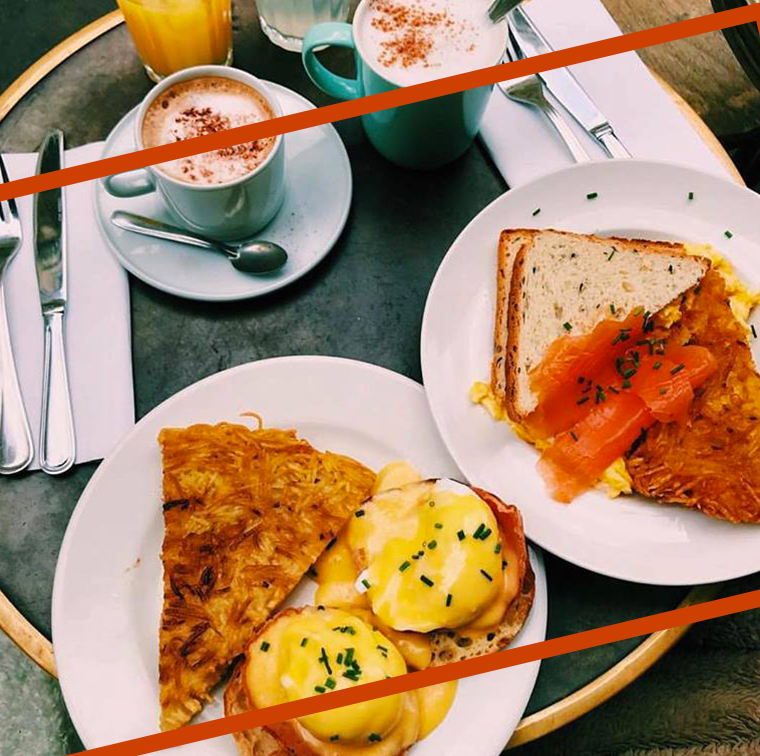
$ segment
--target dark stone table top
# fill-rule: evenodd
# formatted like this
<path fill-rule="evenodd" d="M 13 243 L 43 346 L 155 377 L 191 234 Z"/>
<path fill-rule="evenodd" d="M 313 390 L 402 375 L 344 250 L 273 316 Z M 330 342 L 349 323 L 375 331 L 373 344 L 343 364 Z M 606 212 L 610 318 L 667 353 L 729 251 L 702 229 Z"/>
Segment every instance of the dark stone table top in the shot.
<path fill-rule="evenodd" d="M 432 173 L 407 172 L 391 166 L 370 147 L 356 119 L 336 124 L 350 155 L 354 177 L 354 203 L 346 229 L 331 255 L 307 277 L 280 292 L 254 301 L 231 304 L 204 304 L 170 297 L 131 277 L 134 377 L 138 418 L 187 385 L 223 369 L 261 358 L 292 354 L 325 354 L 370 361 L 420 380 L 419 331 L 427 291 L 440 260 L 465 223 L 507 188 L 478 145 L 453 165 Z M 521 749 L 522 754 L 628 754 L 655 724 L 656 742 L 675 741 L 690 728 L 708 727 L 716 711 L 699 709 L 699 683 L 709 679 L 701 649 L 715 644 L 707 668 L 719 674 L 725 664 L 748 665 L 747 649 L 738 641 L 759 618 L 749 614 L 701 626 L 652 671 L 614 700 L 556 734 Z M 7 151 L 33 150 L 50 126 L 64 128 L 71 146 L 101 139 L 149 88 L 124 26 L 107 34 L 58 68 L 14 109 L 0 126 L 0 146 Z M 56 479 L 35 472 L 0 481 L 0 588 L 43 633 L 50 634 L 50 599 L 56 558 L 66 524 L 80 494 L 97 465 L 87 463 Z M 68 719 L 57 685 L 0 635 L 0 756 L 58 756 L 82 749 Z M 686 590 L 632 585 L 594 575 L 547 555 L 550 596 L 549 637 L 555 637 L 673 608 L 685 596 Z M 40 0 L 32 5 L 13 3 L 2 10 L 0 90 L 39 54 L 86 22 L 112 9 L 111 0 L 88 0 L 63 6 L 51 0 Z M 311 85 L 302 70 L 299 57 L 277 49 L 261 37 L 250 2 L 236 14 L 235 64 L 261 77 L 283 83 L 322 106 L 329 101 Z M 545 661 L 528 712 L 555 702 L 608 669 L 639 642 L 640 638 Z M 691 681 L 679 700 L 663 708 L 664 692 L 674 678 Z M 759 580 L 748 579 L 726 587 L 732 593 L 760 586 Z"/>

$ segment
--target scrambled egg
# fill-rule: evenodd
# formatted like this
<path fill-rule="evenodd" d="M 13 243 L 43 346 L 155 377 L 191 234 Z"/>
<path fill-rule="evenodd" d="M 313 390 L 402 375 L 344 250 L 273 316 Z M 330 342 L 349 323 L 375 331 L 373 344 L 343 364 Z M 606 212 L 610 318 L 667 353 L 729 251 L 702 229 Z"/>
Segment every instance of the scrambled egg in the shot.
<path fill-rule="evenodd" d="M 527 428 L 511 420 L 494 395 L 489 385 L 483 382 L 475 382 L 469 392 L 469 397 L 472 402 L 483 406 L 495 420 L 508 423 L 518 437 L 534 446 L 540 451 L 546 448 L 551 444 L 548 440 L 535 437 Z M 597 486 L 605 491 L 610 498 L 616 498 L 620 494 L 632 494 L 631 480 L 626 467 L 624 459 L 621 457 L 611 464 L 602 475 Z"/>

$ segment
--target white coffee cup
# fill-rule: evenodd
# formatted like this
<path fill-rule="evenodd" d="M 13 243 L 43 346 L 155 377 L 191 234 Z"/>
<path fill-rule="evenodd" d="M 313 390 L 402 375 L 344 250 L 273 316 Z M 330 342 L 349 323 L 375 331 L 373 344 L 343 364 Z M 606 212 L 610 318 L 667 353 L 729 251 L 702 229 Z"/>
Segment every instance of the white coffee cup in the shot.
<path fill-rule="evenodd" d="M 185 182 L 172 177 L 153 166 L 110 176 L 104 182 L 108 192 L 117 197 L 127 198 L 158 191 L 169 208 L 185 226 L 192 230 L 220 240 L 241 239 L 258 231 L 273 219 L 283 202 L 285 191 L 285 165 L 284 142 L 282 135 L 278 135 L 271 150 L 262 162 L 247 174 L 225 183 L 205 184 Z M 135 121 L 134 139 L 138 149 L 145 149 L 142 137 L 142 125 L 151 103 L 170 87 L 179 82 L 210 76 L 232 79 L 251 87 L 267 102 L 275 118 L 282 115 L 280 104 L 265 84 L 247 72 L 224 66 L 207 65 L 188 68 L 167 77 L 151 90 L 140 105 Z"/>

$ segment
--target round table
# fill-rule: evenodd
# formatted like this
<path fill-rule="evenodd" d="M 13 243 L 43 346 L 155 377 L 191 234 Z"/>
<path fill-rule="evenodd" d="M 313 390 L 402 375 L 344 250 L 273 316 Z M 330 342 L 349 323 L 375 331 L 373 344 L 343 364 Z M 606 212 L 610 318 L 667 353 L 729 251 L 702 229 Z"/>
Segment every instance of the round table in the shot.
<path fill-rule="evenodd" d="M 348 150 L 354 174 L 354 203 L 348 225 L 332 254 L 307 277 L 284 290 L 255 301 L 230 304 L 208 304 L 176 299 L 130 278 L 136 408 L 138 418 L 183 387 L 227 367 L 267 357 L 291 354 L 327 354 L 374 362 L 420 381 L 419 330 L 426 293 L 440 260 L 463 226 L 506 187 L 478 144 L 457 162 L 433 173 L 404 172 L 385 161 L 369 145 L 357 120 L 335 124 Z M 64 128 L 69 146 L 100 140 L 150 87 L 125 29 L 115 15 L 82 32 L 67 51 L 95 39 L 73 55 L 55 54 L 28 75 L 46 74 L 34 89 L 13 88 L 0 98 L 0 143 L 6 151 L 33 151 L 50 127 Z M 97 465 L 88 463 L 57 479 L 33 472 L 2 481 L 0 504 L 0 588 L 43 634 L 50 631 L 50 598 L 55 561 L 68 517 Z M 648 639 L 634 639 L 544 661 L 523 725 L 511 745 L 532 741 L 608 699 L 637 676 L 673 645 L 682 633 L 677 630 Z M 686 597 L 685 589 L 634 585 L 598 576 L 546 555 L 551 600 L 548 637 L 555 637 L 671 609 Z M 25 753 L 66 754 L 81 749 L 55 683 L 26 659 L 0 634 L 0 688 L 0 708 L 18 740 L 0 743 L 0 756 Z M 295 89 L 320 106 L 329 103 L 304 74 L 299 57 L 270 45 L 258 28 L 252 3 L 236 14 L 235 65 Z M 616 717 L 607 706 L 567 728 L 519 749 L 524 754 L 616 753 Z M 760 582 L 750 579 L 723 587 L 726 592 L 749 590 Z M 332 64 L 345 67 L 348 61 L 338 53 Z M 692 596 L 703 600 L 713 594 L 707 589 Z M 650 674 L 636 686 L 652 684 Z M 632 688 L 615 702 L 635 694 Z"/>

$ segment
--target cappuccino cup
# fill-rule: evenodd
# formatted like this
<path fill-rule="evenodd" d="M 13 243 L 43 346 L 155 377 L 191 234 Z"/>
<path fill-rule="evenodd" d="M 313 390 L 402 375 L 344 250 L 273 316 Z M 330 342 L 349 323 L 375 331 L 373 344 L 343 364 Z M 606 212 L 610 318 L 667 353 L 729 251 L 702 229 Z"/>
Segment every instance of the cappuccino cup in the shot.
<path fill-rule="evenodd" d="M 343 100 L 378 94 L 399 88 L 495 65 L 502 61 L 507 41 L 507 23 L 494 24 L 488 16 L 489 0 L 362 0 L 356 11 L 352 24 L 326 23 L 311 27 L 304 40 L 302 56 L 304 66 L 312 81 L 327 94 Z M 436 168 L 457 158 L 469 148 L 477 134 L 493 86 L 484 86 L 465 91 L 364 115 L 362 121 L 369 140 L 386 158 L 401 166 L 420 169 Z M 350 48 L 354 52 L 357 75 L 355 79 L 339 76 L 326 68 L 317 58 L 315 52 L 329 46 Z"/>
<path fill-rule="evenodd" d="M 227 241 L 241 239 L 258 231 L 273 219 L 283 202 L 285 191 L 285 160 L 283 136 L 278 136 L 199 154 L 108 177 L 105 181 L 107 192 L 118 197 L 132 197 L 156 191 L 182 224 L 191 230 L 216 239 Z M 134 141 L 138 149 L 145 149 L 282 116 L 280 105 L 264 83 L 248 73 L 223 66 L 199 66 L 183 70 L 168 77 L 150 91 L 140 106 L 135 121 Z"/>

